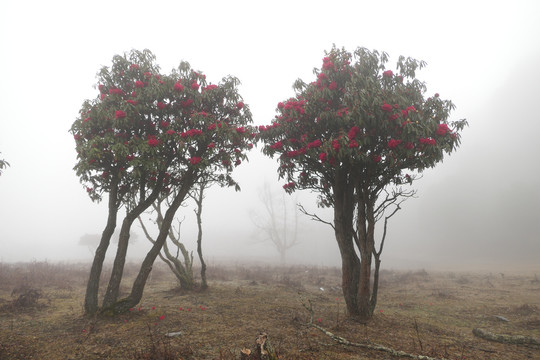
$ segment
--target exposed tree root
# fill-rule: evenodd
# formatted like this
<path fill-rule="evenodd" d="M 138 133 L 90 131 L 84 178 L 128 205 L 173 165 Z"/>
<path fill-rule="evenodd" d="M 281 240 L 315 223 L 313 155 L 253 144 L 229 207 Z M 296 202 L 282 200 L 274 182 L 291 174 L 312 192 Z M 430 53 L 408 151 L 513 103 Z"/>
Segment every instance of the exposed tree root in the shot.
<path fill-rule="evenodd" d="M 502 343 L 506 343 L 522 345 L 533 345 L 540 346 L 540 339 L 535 338 L 526 336 L 516 335 L 513 336 L 511 335 L 495 334 L 479 328 L 474 328 L 472 332 L 476 336 L 486 340 Z"/>

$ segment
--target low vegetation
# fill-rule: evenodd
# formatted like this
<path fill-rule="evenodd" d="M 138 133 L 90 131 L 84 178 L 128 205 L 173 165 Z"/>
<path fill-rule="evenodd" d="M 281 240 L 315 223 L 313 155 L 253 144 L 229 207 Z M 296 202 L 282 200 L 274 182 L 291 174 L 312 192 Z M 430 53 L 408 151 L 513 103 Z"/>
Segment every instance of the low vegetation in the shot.
<path fill-rule="evenodd" d="M 84 297 L 88 266 L 33 262 L 24 264 L 0 264 L 0 359 L 239 359 L 254 355 L 257 340 L 265 333 L 277 357 L 283 359 L 398 359 L 402 357 L 378 350 L 377 346 L 416 356 L 424 356 L 437 359 L 539 359 L 540 348 L 532 343 L 517 344 L 496 342 L 477 337 L 472 330 L 481 328 L 483 332 L 532 339 L 540 339 L 540 282 L 533 272 L 516 274 L 415 271 L 381 271 L 380 285 L 383 289 L 373 318 L 364 324 L 352 321 L 346 315 L 341 286 L 341 271 L 335 268 L 293 266 L 283 267 L 208 264 L 208 290 L 185 292 L 177 288 L 177 279 L 163 264 L 156 265 L 140 305 L 123 316 L 84 318 Z M 126 284 L 136 275 L 137 267 L 128 266 Z M 124 296 L 130 291 L 127 285 L 122 285 L 121 290 Z M 347 340 L 349 344 L 337 341 L 338 337 Z"/>

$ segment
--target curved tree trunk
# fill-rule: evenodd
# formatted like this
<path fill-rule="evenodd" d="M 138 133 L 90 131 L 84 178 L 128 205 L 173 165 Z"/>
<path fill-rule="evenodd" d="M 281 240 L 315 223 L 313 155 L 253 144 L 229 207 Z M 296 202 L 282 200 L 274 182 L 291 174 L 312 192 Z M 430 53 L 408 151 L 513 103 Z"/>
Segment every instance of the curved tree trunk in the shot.
<path fill-rule="evenodd" d="M 140 197 L 139 202 L 132 210 L 128 211 L 122 225 L 118 245 L 117 251 L 107 290 L 103 302 L 103 307 L 104 309 L 109 307 L 117 301 L 126 258 L 130 235 L 130 230 L 133 223 L 157 198 L 161 190 L 162 185 L 165 172 L 161 171 L 156 182 L 157 186 L 153 190 L 151 194 L 147 197 L 144 196 L 145 189 L 145 184 L 141 185 Z"/>
<path fill-rule="evenodd" d="M 159 234 L 154 244 L 147 254 L 142 264 L 138 274 L 133 284 L 131 292 L 129 296 L 108 306 L 103 309 L 104 312 L 111 312 L 115 314 L 127 312 L 131 308 L 137 305 L 141 300 L 148 277 L 152 269 L 153 263 L 158 256 L 168 236 L 170 228 L 176 212 L 186 197 L 193 183 L 194 174 L 188 172 L 184 178 L 184 183 L 165 214 L 160 230 Z"/>
<path fill-rule="evenodd" d="M 107 249 L 110 243 L 110 240 L 114 232 L 116 225 L 118 209 L 118 180 L 115 178 L 111 184 L 111 189 L 109 193 L 108 212 L 108 217 L 106 226 L 104 230 L 99 244 L 96 250 L 89 276 L 85 298 L 85 302 L 84 307 L 86 315 L 95 315 L 98 310 L 98 295 L 100 278 Z"/>

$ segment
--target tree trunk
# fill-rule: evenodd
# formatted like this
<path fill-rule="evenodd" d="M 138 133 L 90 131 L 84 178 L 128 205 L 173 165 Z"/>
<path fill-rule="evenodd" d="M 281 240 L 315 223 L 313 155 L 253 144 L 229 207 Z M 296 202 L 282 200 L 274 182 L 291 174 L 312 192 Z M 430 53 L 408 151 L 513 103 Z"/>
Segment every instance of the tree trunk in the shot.
<path fill-rule="evenodd" d="M 204 197 L 203 192 L 206 184 L 202 183 L 200 187 L 198 197 L 196 201 L 197 207 L 196 215 L 198 227 L 197 247 L 197 251 L 201 265 L 201 289 L 204 290 L 208 288 L 207 280 L 206 275 L 206 264 L 203 258 L 202 247 L 202 236 L 203 232 L 202 227 L 202 204 Z"/>
<path fill-rule="evenodd" d="M 334 197 L 334 227 L 336 240 L 339 248 L 342 260 L 342 288 L 348 313 L 352 317 L 357 317 L 360 315 L 358 307 L 358 289 L 360 277 L 360 262 L 354 247 L 353 236 L 354 188 L 348 181 L 348 177 L 338 173 L 336 176 L 336 182 L 333 189 Z"/>
<path fill-rule="evenodd" d="M 104 308 L 104 312 L 112 312 L 113 314 L 124 313 L 139 303 L 142 297 L 146 283 L 154 262 L 158 256 L 168 236 L 171 225 L 177 210 L 185 199 L 193 183 L 194 174 L 188 172 L 184 178 L 184 183 L 182 187 L 166 212 L 159 234 L 154 244 L 147 254 L 142 264 L 138 274 L 133 284 L 130 295 L 126 298 L 116 302 Z"/>
<path fill-rule="evenodd" d="M 107 290 L 103 302 L 103 308 L 107 308 L 116 302 L 118 298 L 120 285 L 123 274 L 129 242 L 130 232 L 131 227 L 136 218 L 142 214 L 157 198 L 161 190 L 162 185 L 165 172 L 161 171 L 156 182 L 157 186 L 153 189 L 151 194 L 148 197 L 144 198 L 145 185 L 143 184 L 141 188 L 140 202 L 132 210 L 128 211 L 122 225 L 118 245 L 117 251 Z"/>
<path fill-rule="evenodd" d="M 109 193 L 108 212 L 108 217 L 106 226 L 102 234 L 99 246 L 97 247 L 90 272 L 85 298 L 85 302 L 84 306 L 86 315 L 90 316 L 96 314 L 98 310 L 98 295 L 100 279 L 103 265 L 107 249 L 110 243 L 110 240 L 114 232 L 116 225 L 118 209 L 118 180 L 116 177 L 111 184 L 111 189 Z"/>

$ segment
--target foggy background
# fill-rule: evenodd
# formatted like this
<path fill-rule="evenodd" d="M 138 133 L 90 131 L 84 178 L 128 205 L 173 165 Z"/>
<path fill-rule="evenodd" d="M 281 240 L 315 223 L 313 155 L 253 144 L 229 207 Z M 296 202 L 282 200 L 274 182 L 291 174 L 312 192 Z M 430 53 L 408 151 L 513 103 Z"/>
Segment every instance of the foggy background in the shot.
<path fill-rule="evenodd" d="M 78 244 L 83 235 L 101 234 L 106 221 L 106 203 L 92 203 L 72 169 L 76 160 L 75 143 L 68 131 L 85 99 L 96 97 L 96 74 L 101 66 L 110 66 L 113 56 L 134 49 L 150 48 L 165 73 L 184 60 L 207 75 L 207 81 L 215 83 L 230 73 L 241 80 L 240 92 L 252 112 L 255 125 L 271 123 L 277 103 L 293 95 L 292 84 L 298 78 L 311 82 L 313 67 L 320 68 L 324 54 L 334 44 L 352 51 L 359 46 L 388 52 L 391 57 L 387 67 L 394 70 L 399 54 L 427 61 L 428 66 L 416 75 L 428 85 L 428 96 L 437 92 L 457 105 L 451 119 L 467 118 L 470 126 L 463 131 L 462 147 L 414 184 L 418 198 L 407 200 L 391 221 L 382 259 L 384 268 L 422 267 L 451 269 L 488 268 L 492 270 L 540 266 L 540 197 L 539 180 L 540 90 L 540 3 L 533 1 L 460 1 L 446 2 L 420 1 L 332 1 L 279 1 L 265 2 L 243 1 L 86 1 L 3 1 L 0 5 L 0 158 L 12 164 L 0 175 L 0 261 L 91 261 L 93 249 Z M 261 155 L 261 144 L 250 152 L 249 159 L 233 172 L 243 191 L 215 187 L 208 191 L 203 210 L 203 247 L 208 263 L 226 260 L 279 262 L 279 253 L 268 243 L 263 243 L 250 215 L 264 212 L 259 196 L 266 182 L 279 199 L 284 181 L 277 181 L 277 162 Z M 287 254 L 288 264 L 340 265 L 339 253 L 331 227 L 299 217 L 300 243 Z M 196 250 L 196 223 L 191 202 L 177 214 L 185 217 L 181 235 L 188 249 Z M 287 201 L 297 200 L 326 220 L 332 221 L 332 211 L 316 209 L 314 193 L 298 192 Z M 133 228 L 139 235 L 127 254 L 132 260 L 142 257 L 149 246 L 136 221 Z M 113 243 L 109 249 L 109 259 L 116 251 Z"/>

